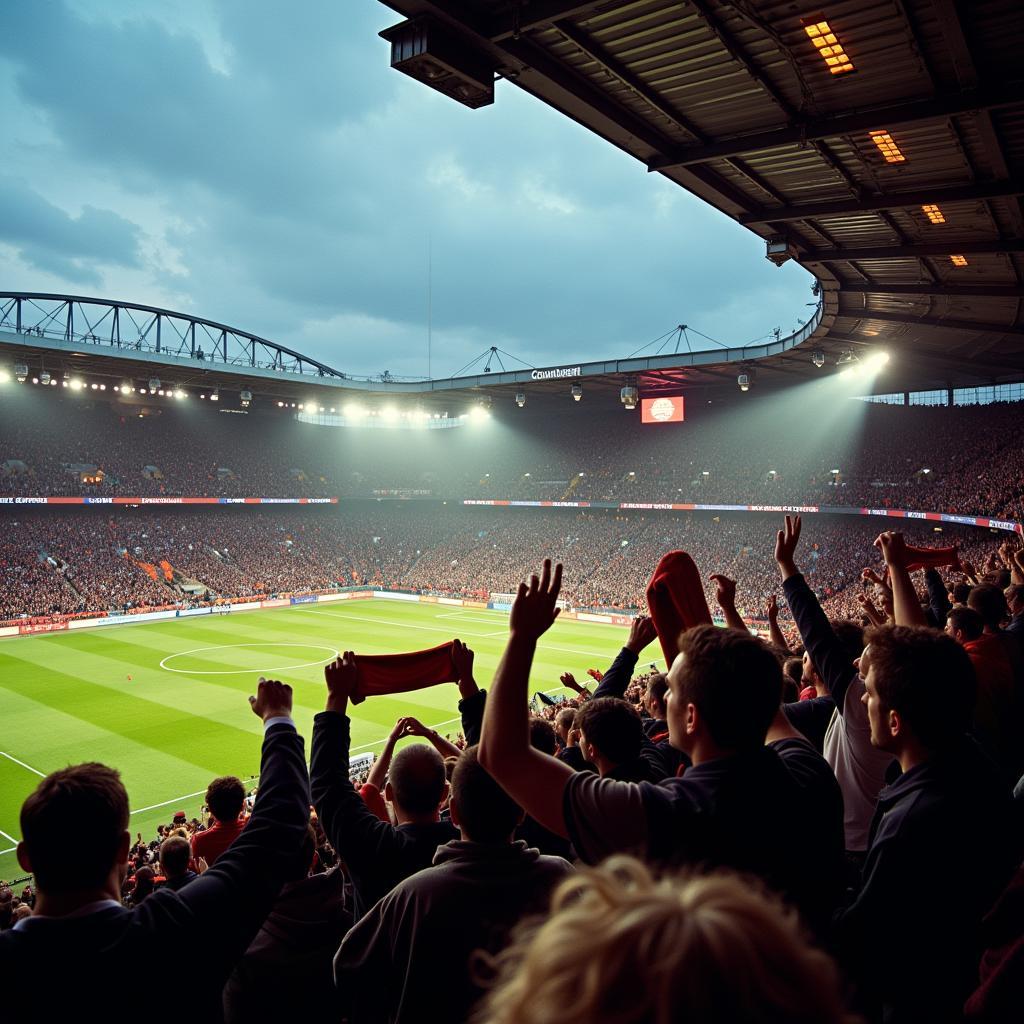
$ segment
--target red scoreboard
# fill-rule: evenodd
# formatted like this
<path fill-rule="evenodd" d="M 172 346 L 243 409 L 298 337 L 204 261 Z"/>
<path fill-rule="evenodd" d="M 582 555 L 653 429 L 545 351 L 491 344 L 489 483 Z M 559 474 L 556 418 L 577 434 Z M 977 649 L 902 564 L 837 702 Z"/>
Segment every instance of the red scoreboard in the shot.
<path fill-rule="evenodd" d="M 684 397 L 680 395 L 641 399 L 641 415 L 642 423 L 678 423 L 684 421 Z"/>

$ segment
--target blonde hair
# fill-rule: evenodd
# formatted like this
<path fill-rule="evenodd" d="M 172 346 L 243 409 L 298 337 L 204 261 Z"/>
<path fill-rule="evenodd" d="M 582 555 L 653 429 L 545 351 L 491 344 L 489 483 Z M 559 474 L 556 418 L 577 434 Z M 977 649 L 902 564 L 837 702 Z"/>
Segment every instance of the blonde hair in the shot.
<path fill-rule="evenodd" d="M 596 869 L 584 869 L 562 884 L 554 895 L 550 918 L 522 926 L 510 947 L 496 960 L 497 979 L 474 1019 L 479 1024 L 672 1024 L 676 1022 L 774 1022 L 790 1024 L 851 1024 L 858 1018 L 847 1014 L 840 994 L 839 973 L 829 956 L 807 944 L 794 914 L 748 879 L 725 873 L 657 880 L 641 862 L 620 855 Z"/>

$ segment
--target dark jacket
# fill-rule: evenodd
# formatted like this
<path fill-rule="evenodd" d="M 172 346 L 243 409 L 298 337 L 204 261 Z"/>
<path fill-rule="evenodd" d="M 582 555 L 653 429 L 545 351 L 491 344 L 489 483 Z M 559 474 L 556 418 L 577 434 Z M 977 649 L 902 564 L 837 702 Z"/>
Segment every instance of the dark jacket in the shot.
<path fill-rule="evenodd" d="M 345 876 L 337 865 L 333 870 L 288 883 L 282 890 L 264 924 L 230 977 L 223 993 L 224 1013 L 227 1024 L 264 1020 L 328 1021 L 338 1019 L 337 994 L 334 986 L 332 962 L 341 940 L 352 924 L 352 914 L 345 901 Z"/>
<path fill-rule="evenodd" d="M 137 1021 L 141 1008 L 153 1005 L 153 964 L 165 977 L 181 979 L 190 990 L 189 1015 L 192 1020 L 220 1020 L 222 985 L 258 931 L 286 879 L 295 876 L 309 818 L 309 797 L 303 742 L 290 725 L 272 725 L 264 738 L 259 792 L 252 817 L 242 834 L 211 868 L 177 892 L 163 887 L 132 909 L 110 903 L 91 913 L 58 918 L 32 917 L 0 935 L 0 979 L 4 1021 L 72 1020 L 81 1017 L 84 1007 L 98 1008 L 104 1022 Z"/>
<path fill-rule="evenodd" d="M 406 879 L 374 907 L 348 932 L 334 961 L 336 984 L 353 1023 L 391 1022 L 432 1024 L 465 1021 L 481 992 L 473 980 L 474 951 L 496 953 L 506 946 L 511 929 L 523 916 L 545 912 L 551 891 L 573 868 L 561 858 L 546 857 L 518 842 L 510 844 L 480 844 L 459 840 L 438 848 L 433 866 Z"/>
<path fill-rule="evenodd" d="M 980 923 L 1020 861 L 1020 847 L 1010 796 L 992 764 L 974 741 L 966 738 L 956 748 L 914 767 L 883 789 L 879 795 L 860 891 L 850 906 L 840 912 L 834 921 L 837 953 L 859 987 L 865 1011 L 888 1022 L 959 1021 L 962 1004 L 977 983 Z"/>
<path fill-rule="evenodd" d="M 310 770 L 310 784 L 314 806 L 328 839 L 345 864 L 353 885 L 353 914 L 356 921 L 400 881 L 430 864 L 438 847 L 457 837 L 458 833 L 448 821 L 395 826 L 378 818 L 366 805 L 349 779 L 350 722 L 346 716 L 326 711 L 315 715 Z"/>

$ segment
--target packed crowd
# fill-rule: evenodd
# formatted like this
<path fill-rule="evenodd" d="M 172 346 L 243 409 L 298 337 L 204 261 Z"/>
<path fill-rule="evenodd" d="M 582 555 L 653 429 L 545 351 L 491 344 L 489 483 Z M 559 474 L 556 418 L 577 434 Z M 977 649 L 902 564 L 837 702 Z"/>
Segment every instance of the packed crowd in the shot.
<path fill-rule="evenodd" d="M 128 833 L 128 799 L 116 771 L 96 763 L 64 768 L 43 779 L 22 807 L 18 862 L 34 883 L 19 896 L 0 884 L 0 979 L 10 1020 L 56 1019 L 106 998 L 105 1016 L 128 1020 L 152 991 L 152 965 L 190 983 L 193 1016 L 231 1021 L 284 1019 L 511 1024 L 752 1020 L 814 1022 L 1016 1021 L 1024 998 L 1024 553 L 1015 540 L 991 547 L 975 562 L 890 532 L 875 537 L 856 619 L 827 616 L 803 569 L 832 557 L 828 547 L 811 544 L 799 516 L 770 536 L 774 595 L 791 613 L 796 636 L 753 637 L 743 616 L 744 589 L 706 547 L 659 564 L 647 614 L 635 616 L 614 661 L 582 681 L 563 675 L 564 699 L 530 692 L 533 653 L 559 613 L 564 570 L 550 562 L 515 590 L 506 651 L 486 690 L 476 678 L 473 651 L 457 640 L 381 669 L 347 652 L 325 668 L 324 711 L 315 716 L 309 767 L 292 716 L 291 687 L 262 679 L 249 703 L 265 727 L 258 788 L 230 776 L 211 781 L 201 819 L 179 813 L 150 840 Z M 455 681 L 462 732 L 453 740 L 412 718 L 400 718 L 365 775 L 350 770 L 350 706 L 378 696 Z M 700 574 L 715 569 L 714 602 L 726 628 L 708 623 Z M 672 668 L 666 673 L 637 671 L 645 650 L 658 642 Z M 565 540 L 567 557 L 584 548 Z"/>
<path fill-rule="evenodd" d="M 632 610 L 643 607 L 647 576 L 662 552 L 675 548 L 706 551 L 709 561 L 740 581 L 746 615 L 759 619 L 774 588 L 773 556 L 761 528 L 764 515 L 553 510 L 476 509 L 436 502 L 352 502 L 340 506 L 289 511 L 265 509 L 11 510 L 0 546 L 0 621 L 59 614 L 76 614 L 368 585 L 453 596 L 487 597 L 491 593 L 512 593 L 536 551 L 550 551 L 571 566 L 563 585 L 563 598 L 575 607 Z M 877 526 L 870 520 L 817 516 L 807 524 L 810 543 L 808 579 L 830 612 L 852 613 Z M 945 526 L 941 535 L 924 523 L 912 531 L 919 543 L 930 537 L 957 544 L 965 561 L 981 562 L 992 534 L 969 527 Z M 714 597 L 714 584 L 706 579 L 708 598 Z"/>
<path fill-rule="evenodd" d="M 730 409 L 702 408 L 682 425 L 645 426 L 621 409 L 588 409 L 585 404 L 567 411 L 502 410 L 488 426 L 429 431 L 337 429 L 297 422 L 274 410 L 236 415 L 174 403 L 136 409 L 88 399 L 48 395 L 29 405 L 6 403 L 0 408 L 0 495 L 77 495 L 257 497 L 370 497 L 381 494 L 428 495 L 435 498 L 813 505 L 904 508 L 1024 520 L 1024 452 L 1018 442 L 1020 403 L 950 408 L 890 406 L 849 401 L 821 431 L 808 434 L 803 424 L 826 411 L 804 408 L 797 399 Z M 613 415 L 616 444 L 594 444 L 594 437 L 605 437 Z"/>

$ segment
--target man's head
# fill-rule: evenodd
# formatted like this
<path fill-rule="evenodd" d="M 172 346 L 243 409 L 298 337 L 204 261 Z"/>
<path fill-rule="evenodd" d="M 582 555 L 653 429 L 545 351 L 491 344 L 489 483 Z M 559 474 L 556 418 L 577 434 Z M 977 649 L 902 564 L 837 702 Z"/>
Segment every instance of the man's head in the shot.
<path fill-rule="evenodd" d="M 211 813 L 219 822 L 230 823 L 236 821 L 241 813 L 245 798 L 245 789 L 241 780 L 233 776 L 215 778 L 209 785 L 206 794 L 206 803 Z"/>
<path fill-rule="evenodd" d="M 949 611 L 944 632 L 962 645 L 978 639 L 983 635 L 984 623 L 980 614 L 969 606 L 955 606 Z"/>
<path fill-rule="evenodd" d="M 59 770 L 44 778 L 22 806 L 20 820 L 22 838 L 17 855 L 20 866 L 34 875 L 40 892 L 73 892 L 99 889 L 118 879 L 126 867 L 131 838 L 127 828 L 129 820 L 128 796 L 117 771 L 99 763 L 87 763 Z M 68 837 L 74 837 L 74 856 L 67 856 Z"/>
<path fill-rule="evenodd" d="M 179 836 L 171 836 L 162 843 L 160 849 L 160 867 L 167 879 L 176 879 L 185 875 L 188 870 L 188 865 L 191 858 L 191 848 L 187 839 Z"/>
<path fill-rule="evenodd" d="M 950 592 L 950 598 L 953 604 L 966 604 L 972 588 L 971 584 L 964 581 L 960 581 L 953 586 Z"/>
<path fill-rule="evenodd" d="M 584 756 L 604 771 L 638 758 L 643 742 L 643 729 L 639 715 L 633 706 L 618 698 L 605 697 L 588 700 L 577 710 L 576 727 L 580 733 L 580 745 Z"/>
<path fill-rule="evenodd" d="M 558 747 L 558 739 L 554 728 L 549 721 L 535 716 L 531 716 L 529 724 L 530 746 L 553 757 Z"/>
<path fill-rule="evenodd" d="M 933 751 L 952 745 L 970 728 L 976 696 L 976 682 L 974 670 L 967 652 L 952 637 L 926 627 L 882 626 L 868 630 L 868 645 L 859 663 L 866 690 L 864 698 L 868 711 L 872 745 L 898 755 L 912 747 Z"/>
<path fill-rule="evenodd" d="M 1004 592 L 1004 595 L 1009 613 L 1013 618 L 1024 614 L 1024 584 L 1014 584 L 1007 587 Z"/>
<path fill-rule="evenodd" d="M 559 711 L 555 719 L 555 723 L 554 727 L 562 746 L 568 745 L 567 744 L 570 731 L 574 728 L 576 715 L 575 709 L 570 708 L 566 708 Z"/>
<path fill-rule="evenodd" d="M 671 745 L 692 755 L 697 746 L 717 754 L 752 750 L 763 745 L 768 728 L 779 708 L 782 690 L 781 667 L 769 648 L 752 635 L 703 624 L 686 631 L 679 638 L 680 650 L 669 673 L 668 720 Z"/>
<path fill-rule="evenodd" d="M 464 838 L 479 843 L 507 843 L 524 816 L 523 810 L 480 765 L 477 755 L 477 745 L 472 745 L 462 752 L 452 776 L 450 806 L 452 821 L 460 830 Z"/>
<path fill-rule="evenodd" d="M 393 803 L 400 817 L 416 820 L 433 820 L 446 797 L 448 788 L 443 760 L 434 748 L 425 744 L 413 744 L 403 748 L 395 754 L 390 767 L 385 793 L 386 798 Z"/>
<path fill-rule="evenodd" d="M 643 699 L 644 708 L 653 720 L 666 720 L 666 696 L 668 688 L 667 674 L 657 672 L 650 677 Z"/>
<path fill-rule="evenodd" d="M 1006 599 L 1001 588 L 991 583 L 983 583 L 973 587 L 967 601 L 968 606 L 979 613 L 987 630 L 992 631 L 998 630 L 1008 614 Z"/>

